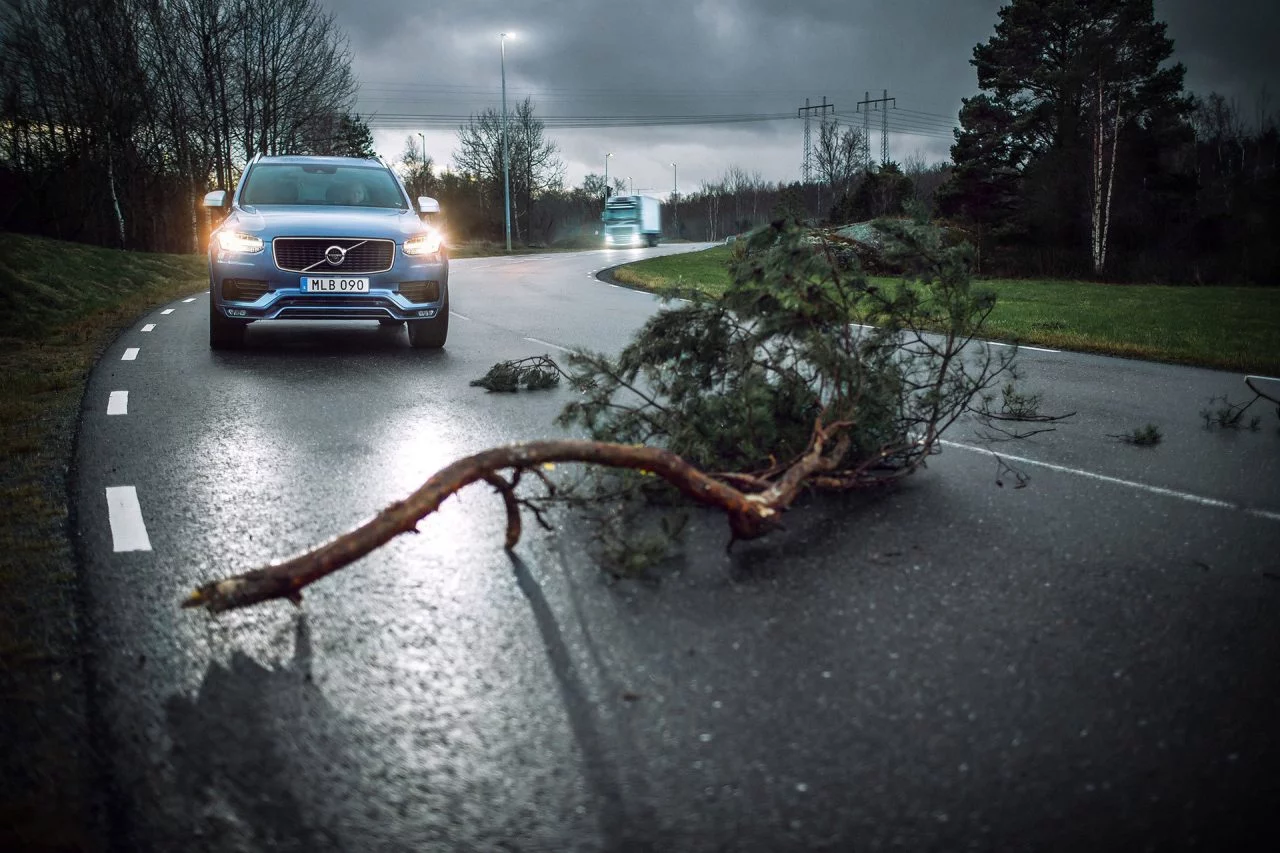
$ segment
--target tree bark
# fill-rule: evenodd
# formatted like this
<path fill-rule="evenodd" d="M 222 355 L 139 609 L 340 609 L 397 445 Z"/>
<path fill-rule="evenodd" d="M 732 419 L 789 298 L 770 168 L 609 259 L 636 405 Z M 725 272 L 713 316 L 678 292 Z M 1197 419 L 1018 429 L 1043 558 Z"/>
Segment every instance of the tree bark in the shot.
<path fill-rule="evenodd" d="M 828 434 L 819 428 L 810 449 L 790 473 L 762 495 L 748 495 L 696 469 L 676 454 L 659 448 L 578 440 L 546 440 L 496 447 L 464 458 L 439 471 L 408 498 L 391 505 L 363 525 L 295 558 L 198 587 L 181 606 L 219 612 L 283 597 L 298 603 L 303 588 L 364 556 L 401 533 L 416 532 L 418 521 L 437 510 L 448 497 L 476 481 L 490 482 L 503 496 L 508 512 L 507 549 L 515 546 L 520 535 L 519 508 L 512 484 L 499 478 L 497 471 L 535 469 L 548 463 L 582 462 L 643 471 L 662 477 L 692 500 L 725 510 L 734 539 L 754 539 L 777 527 L 780 514 L 794 498 L 808 474 L 830 468 L 822 452 Z"/>

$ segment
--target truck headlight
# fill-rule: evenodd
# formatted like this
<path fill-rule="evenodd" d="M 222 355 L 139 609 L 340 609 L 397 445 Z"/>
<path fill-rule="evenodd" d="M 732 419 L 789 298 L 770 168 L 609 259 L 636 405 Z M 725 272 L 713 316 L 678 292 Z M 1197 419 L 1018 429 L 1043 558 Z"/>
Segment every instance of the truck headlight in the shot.
<path fill-rule="evenodd" d="M 218 231 L 217 236 L 218 244 L 223 251 L 238 254 L 255 254 L 261 252 L 264 247 L 263 241 L 257 236 L 240 232 Z"/>
<path fill-rule="evenodd" d="M 403 246 L 404 255 L 413 256 L 433 255 L 438 253 L 443 242 L 443 235 L 433 230 L 413 237 L 406 240 Z"/>

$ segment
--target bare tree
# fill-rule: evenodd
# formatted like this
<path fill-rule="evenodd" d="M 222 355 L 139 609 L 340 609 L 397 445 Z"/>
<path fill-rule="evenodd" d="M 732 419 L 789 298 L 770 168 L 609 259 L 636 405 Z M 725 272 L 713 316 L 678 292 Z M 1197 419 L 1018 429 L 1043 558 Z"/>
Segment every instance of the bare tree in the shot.
<path fill-rule="evenodd" d="M 705 205 L 708 224 L 708 240 L 714 241 L 720 238 L 719 228 L 720 224 L 720 206 L 724 190 L 724 185 L 703 180 L 700 185 L 701 200 Z"/>
<path fill-rule="evenodd" d="M 821 123 L 818 143 L 814 152 L 819 177 L 831 190 L 834 196 L 839 196 L 851 190 L 852 182 L 866 156 L 866 138 L 861 130 L 852 126 L 841 129 L 835 120 Z"/>
<path fill-rule="evenodd" d="M 298 147 L 305 125 L 327 115 L 347 113 L 353 103 L 356 86 L 345 36 L 338 29 L 333 14 L 324 12 L 315 0 L 240 0 L 238 15 L 242 24 L 238 69 L 242 94 L 243 150 L 246 157 L 259 153 L 267 154 L 286 153 Z"/>
<path fill-rule="evenodd" d="M 729 166 L 725 171 L 720 183 L 722 190 L 733 198 L 734 214 L 728 231 L 737 232 L 741 230 L 742 218 L 742 206 L 744 197 L 750 186 L 750 178 L 746 170 L 735 164 Z"/>
<path fill-rule="evenodd" d="M 559 148 L 545 136 L 545 124 L 536 117 L 532 100 L 527 98 L 509 114 L 507 127 L 509 168 L 513 217 L 513 231 L 518 234 L 520 221 L 528 221 L 533 202 L 543 193 L 560 189 L 563 185 L 564 166 L 557 156 Z M 494 207 L 501 212 L 503 200 L 503 165 L 502 116 L 496 109 L 489 108 L 474 116 L 458 130 L 459 148 L 453 152 L 454 163 L 462 171 L 477 175 L 495 202 Z"/>
<path fill-rule="evenodd" d="M 4 70 L 0 108 L 0 155 L 29 202 L 21 208 L 26 220 L 14 223 L 6 211 L 5 223 L 63 238 L 172 251 L 192 251 L 202 230 L 198 197 L 211 185 L 230 187 L 246 158 L 259 151 L 273 153 L 306 147 L 328 121 L 333 142 L 357 140 L 358 123 L 347 114 L 355 90 L 344 36 L 316 0 L 9 0 L 0 7 L 0 53 Z"/>
<path fill-rule="evenodd" d="M 430 196 L 436 194 L 439 181 L 434 172 L 434 164 L 432 158 L 424 152 L 413 135 L 405 137 L 404 147 L 398 163 L 401 176 L 411 196 L 415 198 L 425 195 Z"/>

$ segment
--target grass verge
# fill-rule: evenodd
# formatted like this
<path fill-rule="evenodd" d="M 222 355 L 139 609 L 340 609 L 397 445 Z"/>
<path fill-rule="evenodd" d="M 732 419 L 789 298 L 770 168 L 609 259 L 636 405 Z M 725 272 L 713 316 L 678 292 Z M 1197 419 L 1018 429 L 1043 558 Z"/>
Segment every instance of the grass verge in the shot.
<path fill-rule="evenodd" d="M 6 378 L 0 396 L 0 499 L 7 511 L 0 532 L 0 700 L 6 725 L 0 737 L 0 848 L 34 850 L 92 850 L 101 848 L 96 774 L 87 732 L 82 658 L 77 635 L 78 584 L 68 535 L 66 479 L 85 379 L 105 345 L 149 308 L 208 287 L 204 257 L 122 252 L 0 232 L 0 374 Z"/>
<path fill-rule="evenodd" d="M 974 285 L 995 291 L 998 303 L 987 321 L 987 338 L 1048 347 L 1280 376 L 1280 288 L 1206 287 L 1113 284 L 1052 280 L 977 280 Z M 618 282 L 653 291 L 671 287 L 694 290 L 713 296 L 723 293 L 730 280 L 726 264 L 733 248 L 721 245 L 705 251 L 654 258 L 616 268 L 611 274 Z"/>

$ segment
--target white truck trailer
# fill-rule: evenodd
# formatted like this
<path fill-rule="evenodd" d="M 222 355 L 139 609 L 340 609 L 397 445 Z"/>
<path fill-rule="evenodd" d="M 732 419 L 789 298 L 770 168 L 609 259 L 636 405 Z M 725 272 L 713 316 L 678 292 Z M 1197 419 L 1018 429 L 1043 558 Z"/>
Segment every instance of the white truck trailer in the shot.
<path fill-rule="evenodd" d="M 602 216 L 605 248 L 643 245 L 656 246 L 661 233 L 659 199 L 641 195 L 627 195 L 608 198 Z"/>

